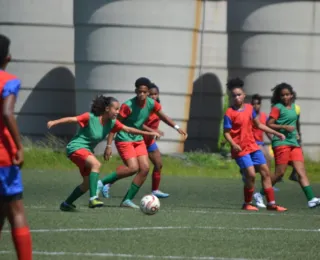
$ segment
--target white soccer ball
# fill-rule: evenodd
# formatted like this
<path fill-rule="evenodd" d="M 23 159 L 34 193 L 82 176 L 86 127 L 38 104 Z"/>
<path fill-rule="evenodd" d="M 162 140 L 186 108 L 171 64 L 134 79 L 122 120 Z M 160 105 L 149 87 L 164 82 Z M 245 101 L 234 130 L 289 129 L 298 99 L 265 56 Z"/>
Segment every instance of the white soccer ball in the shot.
<path fill-rule="evenodd" d="M 158 212 L 158 211 L 160 208 L 160 203 L 159 199 L 155 196 L 151 194 L 147 195 L 146 195 L 141 199 L 140 204 L 140 208 L 143 213 L 149 215 L 153 215 Z"/>

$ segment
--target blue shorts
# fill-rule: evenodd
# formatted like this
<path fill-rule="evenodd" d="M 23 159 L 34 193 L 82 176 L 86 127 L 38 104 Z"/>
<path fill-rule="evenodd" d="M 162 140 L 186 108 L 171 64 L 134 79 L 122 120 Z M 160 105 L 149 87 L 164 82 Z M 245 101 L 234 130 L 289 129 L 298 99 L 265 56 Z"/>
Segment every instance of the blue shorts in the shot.
<path fill-rule="evenodd" d="M 236 162 L 240 168 L 240 169 L 244 169 L 255 165 L 261 165 L 266 164 L 266 160 L 262 151 L 261 150 L 257 150 L 257 151 L 251 153 L 235 159 L 236 161 Z"/>
<path fill-rule="evenodd" d="M 147 149 L 148 153 L 152 152 L 158 149 L 158 147 L 155 141 L 154 143 L 147 147 Z"/>
<path fill-rule="evenodd" d="M 8 166 L 6 167 L 0 167 L 0 196 L 7 197 L 13 196 L 19 194 L 23 193 L 23 188 L 21 172 L 19 167 L 17 166 Z"/>

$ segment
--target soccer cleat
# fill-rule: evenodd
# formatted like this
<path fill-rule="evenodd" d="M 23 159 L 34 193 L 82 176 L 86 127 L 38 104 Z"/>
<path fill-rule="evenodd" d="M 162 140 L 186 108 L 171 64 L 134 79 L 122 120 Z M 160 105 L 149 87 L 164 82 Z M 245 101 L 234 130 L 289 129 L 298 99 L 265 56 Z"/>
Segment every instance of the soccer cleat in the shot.
<path fill-rule="evenodd" d="M 124 201 L 120 204 L 120 207 L 126 207 L 130 208 L 139 209 L 139 206 L 138 206 L 131 201 L 131 200 L 128 199 Z"/>
<path fill-rule="evenodd" d="M 104 203 L 97 198 L 90 200 L 89 203 L 89 208 L 92 208 L 103 207 Z"/>
<path fill-rule="evenodd" d="M 285 208 L 275 204 L 270 204 L 272 205 L 267 205 L 267 210 L 277 211 L 279 212 L 283 212 L 287 211 L 287 208 Z"/>
<path fill-rule="evenodd" d="M 263 197 L 259 192 L 256 192 L 253 196 L 254 199 L 256 203 L 256 206 L 260 208 L 266 208 L 266 205 L 264 204 Z"/>
<path fill-rule="evenodd" d="M 152 194 L 157 197 L 160 198 L 166 198 L 170 196 L 168 193 L 163 193 L 163 192 L 159 190 L 155 190 L 151 192 L 153 193 Z"/>
<path fill-rule="evenodd" d="M 316 198 L 311 199 L 313 200 L 308 201 L 308 207 L 310 208 L 314 208 L 320 205 L 320 199 L 315 197 Z"/>
<path fill-rule="evenodd" d="M 102 193 L 103 185 L 103 184 L 101 180 L 98 180 L 97 185 L 97 189 L 96 196 L 99 197 L 100 193 L 101 191 Z"/>
<path fill-rule="evenodd" d="M 111 185 L 109 184 L 107 184 L 102 187 L 101 192 L 104 198 L 109 198 L 110 196 L 109 192 L 110 190 Z"/>
<path fill-rule="evenodd" d="M 252 211 L 258 211 L 259 209 L 251 204 L 248 204 L 244 203 L 242 208 L 243 210 Z"/>
<path fill-rule="evenodd" d="M 73 204 L 71 204 L 71 205 L 65 202 L 62 202 L 60 205 L 60 210 L 63 211 L 74 211 L 76 208 L 77 207 Z"/>

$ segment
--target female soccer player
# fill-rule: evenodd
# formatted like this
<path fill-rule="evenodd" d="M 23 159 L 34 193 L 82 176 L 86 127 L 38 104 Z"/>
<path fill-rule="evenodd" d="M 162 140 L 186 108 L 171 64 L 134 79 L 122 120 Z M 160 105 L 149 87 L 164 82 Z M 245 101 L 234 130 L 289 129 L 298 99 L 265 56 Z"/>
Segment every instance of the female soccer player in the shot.
<path fill-rule="evenodd" d="M 253 196 L 256 172 L 255 171 L 255 167 L 261 175 L 262 185 L 267 196 L 268 203 L 267 208 L 269 210 L 282 211 L 288 210 L 275 204 L 275 199 L 274 192 L 271 181 L 270 174 L 264 155 L 255 141 L 252 131 L 252 121 L 255 123 L 256 127 L 264 131 L 277 136 L 281 139 L 285 137 L 281 134 L 260 123 L 252 106 L 252 105 L 244 103 L 245 95 L 243 88 L 243 81 L 238 78 L 230 80 L 227 84 L 228 89 L 231 93 L 233 100 L 233 106 L 227 109 L 224 118 L 224 135 L 227 141 L 230 143 L 232 156 L 241 169 L 245 171 L 244 199 L 243 210 L 256 211 L 259 209 L 251 204 Z"/>
<path fill-rule="evenodd" d="M 131 201 L 137 193 L 147 177 L 149 170 L 149 161 L 147 148 L 142 136 L 133 136 L 122 131 L 121 131 L 116 135 L 115 142 L 118 151 L 125 165 L 117 168 L 115 172 L 111 173 L 101 180 L 103 184 L 113 183 L 118 180 L 136 174 L 131 185 L 120 206 L 134 208 L 140 208 Z M 135 81 L 136 93 L 136 97 L 128 100 L 123 104 L 122 103 L 118 119 L 127 125 L 138 129 L 142 129 L 144 123 L 150 116 L 153 113 L 157 114 L 161 120 L 178 131 L 185 139 L 187 135 L 184 131 L 162 112 L 160 104 L 152 98 L 148 97 L 151 84 L 150 80 L 146 78 L 140 78 Z M 112 132 L 108 137 L 107 146 L 105 152 L 105 159 L 108 160 L 112 152 L 111 145 L 114 135 Z"/>
<path fill-rule="evenodd" d="M 299 177 L 299 183 L 308 201 L 308 207 L 313 208 L 320 205 L 320 199 L 314 196 L 314 194 L 309 182 L 304 165 L 304 157 L 300 146 L 297 139 L 297 133 L 296 129 L 298 116 L 295 108 L 294 99 L 294 92 L 292 86 L 286 83 L 282 83 L 273 88 L 273 95 L 271 99 L 272 108 L 267 124 L 269 127 L 278 131 L 285 135 L 286 139 L 282 140 L 275 136 L 272 138 L 272 145 L 274 153 L 276 167 L 275 174 L 272 178 L 272 183 L 274 184 L 281 178 L 282 178 L 286 170 L 288 164 L 291 162 Z M 263 191 L 260 191 L 261 195 L 265 195 Z"/>
<path fill-rule="evenodd" d="M 83 178 L 83 182 L 78 186 L 75 189 L 65 201 L 61 203 L 60 208 L 63 211 L 71 211 L 75 209 L 73 202 L 85 193 L 89 188 L 90 192 L 89 208 L 102 207 L 104 203 L 98 199 L 97 192 L 97 185 L 101 164 L 98 159 L 94 156 L 94 149 L 98 143 L 105 139 L 108 134 L 121 131 L 129 134 L 133 136 L 142 134 L 152 136 L 160 136 L 157 132 L 152 132 L 142 131 L 134 128 L 128 127 L 119 122 L 116 118 L 119 112 L 120 104 L 115 98 L 111 97 L 98 96 L 93 102 L 90 113 L 85 113 L 75 117 L 67 117 L 52 121 L 49 121 L 47 125 L 49 129 L 54 126 L 66 123 L 77 123 L 80 125 L 80 129 L 68 144 L 66 149 L 67 155 L 72 162 L 77 165 Z"/>

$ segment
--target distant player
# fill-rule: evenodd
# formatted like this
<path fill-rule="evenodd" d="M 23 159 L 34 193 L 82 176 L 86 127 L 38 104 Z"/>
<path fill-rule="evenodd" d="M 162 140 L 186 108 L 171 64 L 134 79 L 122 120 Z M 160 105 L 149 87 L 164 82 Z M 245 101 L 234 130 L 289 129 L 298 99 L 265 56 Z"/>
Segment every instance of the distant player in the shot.
<path fill-rule="evenodd" d="M 144 140 L 146 145 L 149 157 L 154 166 L 152 177 L 152 194 L 160 198 L 166 198 L 170 195 L 159 190 L 160 183 L 161 177 L 162 163 L 161 154 L 156 143 L 155 139 L 151 136 L 144 136 Z M 163 137 L 163 132 L 159 130 L 160 118 L 156 113 L 152 113 L 144 124 L 143 127 L 145 130 L 158 132 Z M 153 82 L 149 89 L 149 97 L 155 100 L 160 104 L 159 93 L 159 89 Z M 104 188 L 100 187 L 103 185 L 100 180 L 98 186 L 100 188 L 104 197 L 108 198 L 111 184 L 106 184 Z"/>
<path fill-rule="evenodd" d="M 244 196 L 244 203 L 242 209 L 250 211 L 258 211 L 258 208 L 252 205 L 256 173 L 255 168 L 261 175 L 262 185 L 267 196 L 268 203 L 267 208 L 268 210 L 281 211 L 285 211 L 288 209 L 276 205 L 274 192 L 271 181 L 269 169 L 266 163 L 266 160 L 254 138 L 252 130 L 252 121 L 255 123 L 256 127 L 264 131 L 277 136 L 282 139 L 284 136 L 268 127 L 260 122 L 252 105 L 244 103 L 245 95 L 243 88 L 243 81 L 238 78 L 230 80 L 227 84 L 228 89 L 231 93 L 233 99 L 233 103 L 232 107 L 228 108 L 224 117 L 224 136 L 231 146 L 231 153 L 236 162 L 245 175 Z"/>
<path fill-rule="evenodd" d="M 271 176 L 272 182 L 274 185 L 283 176 L 289 163 L 293 165 L 299 176 L 299 183 L 307 199 L 309 208 L 313 208 L 320 205 L 320 199 L 315 197 L 309 182 L 304 165 L 304 158 L 301 147 L 298 142 L 296 129 L 298 116 L 295 108 L 294 97 L 294 92 L 292 86 L 286 83 L 282 83 L 273 88 L 273 95 L 271 99 L 272 107 L 267 124 L 271 128 L 280 132 L 285 135 L 286 139 L 283 140 L 274 135 L 272 142 L 276 167 L 275 171 L 275 175 Z M 264 195 L 265 193 L 262 189 L 259 194 Z"/>
<path fill-rule="evenodd" d="M 160 136 L 159 133 L 143 131 L 133 128 L 124 125 L 116 119 L 120 108 L 120 104 L 115 98 L 111 97 L 98 96 L 93 101 L 91 108 L 91 113 L 87 112 L 78 116 L 72 117 L 67 117 L 48 122 L 48 128 L 61 124 L 70 123 L 78 123 L 80 127 L 77 133 L 68 144 L 66 148 L 67 156 L 73 163 L 77 165 L 84 181 L 78 186 L 74 190 L 66 200 L 60 204 L 60 209 L 63 211 L 72 211 L 77 207 L 72 203 L 89 190 L 90 190 L 89 208 L 102 207 L 104 203 L 98 199 L 97 192 L 97 185 L 101 164 L 94 154 L 94 149 L 96 145 L 105 139 L 108 134 L 121 131 L 133 135 L 131 136 L 144 134 L 154 136 Z"/>
<path fill-rule="evenodd" d="M 5 35 L 0 35 L 0 112 L 1 116 L 0 121 L 0 234 L 7 218 L 11 226 L 11 232 L 18 259 L 21 260 L 32 260 L 32 241 L 30 232 L 26 218 L 22 199 L 23 195 L 23 188 L 21 172 L 20 170 L 23 164 L 24 160 L 23 146 L 21 142 L 19 131 L 14 113 L 14 109 L 16 101 L 21 85 L 20 80 L 14 75 L 4 72 L 11 59 L 9 52 L 10 41 Z"/>
<path fill-rule="evenodd" d="M 136 174 L 127 193 L 123 199 L 120 206 L 134 208 L 140 208 L 131 201 L 135 196 L 146 179 L 149 171 L 149 165 L 148 152 L 142 135 L 140 136 L 134 136 L 121 131 L 116 135 L 115 142 L 118 151 L 125 165 L 119 166 L 116 171 L 108 175 L 101 180 L 104 185 L 112 183 L 120 179 Z M 135 83 L 135 97 L 126 101 L 121 107 L 118 119 L 127 125 L 138 129 L 142 129 L 143 125 L 150 116 L 153 113 L 157 114 L 161 120 L 173 128 L 175 128 L 185 139 L 187 135 L 184 131 L 162 112 L 162 109 L 160 104 L 152 98 L 148 97 L 151 84 L 150 80 L 146 78 L 138 78 Z M 111 145 L 114 135 L 112 132 L 108 137 L 106 150 L 105 153 L 105 159 L 108 160 L 112 152 Z"/>

